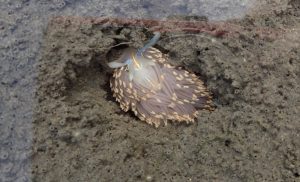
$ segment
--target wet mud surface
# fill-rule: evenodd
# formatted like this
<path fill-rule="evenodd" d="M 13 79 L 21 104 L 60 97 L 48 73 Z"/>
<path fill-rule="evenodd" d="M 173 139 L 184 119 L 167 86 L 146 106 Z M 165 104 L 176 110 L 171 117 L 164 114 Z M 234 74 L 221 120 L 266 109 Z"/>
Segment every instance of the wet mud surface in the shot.
<path fill-rule="evenodd" d="M 300 119 L 300 78 L 299 74 L 300 46 L 300 5 L 298 0 L 262 0 L 258 1 L 220 0 L 216 3 L 208 0 L 145 1 L 141 0 L 122 1 L 116 0 L 107 1 L 97 0 L 76 1 L 70 0 L 16 0 L 1 2 L 0 11 L 0 169 L 0 182 L 49 181 L 281 181 L 296 182 L 300 181 Z M 217 38 L 218 32 L 198 33 L 194 35 L 179 33 L 177 26 L 175 32 L 162 33 L 162 37 L 155 47 L 170 57 L 172 63 L 194 72 L 201 77 L 214 96 L 215 112 L 203 111 L 194 124 L 172 123 L 156 129 L 137 119 L 131 112 L 125 114 L 113 99 L 108 83 L 112 70 L 106 66 L 106 61 L 115 59 L 125 45 L 112 47 L 120 43 L 127 43 L 131 46 L 140 47 L 153 35 L 150 30 L 142 27 L 127 26 L 96 25 L 86 16 L 97 17 L 109 17 L 163 19 L 171 15 L 176 19 L 182 19 L 194 21 L 209 20 L 224 20 L 217 27 L 232 33 Z M 66 23 L 51 21 L 52 17 L 65 15 L 76 16 Z M 78 23 L 78 19 L 85 19 L 85 23 Z M 238 20 L 227 20 L 232 18 L 241 18 Z"/>
<path fill-rule="evenodd" d="M 130 42 L 129 46 L 140 47 L 153 35 L 147 29 L 130 27 L 111 27 L 97 26 L 90 23 L 76 24 L 72 18 L 66 23 L 50 23 L 45 34 L 38 66 L 37 89 L 36 96 L 38 100 L 34 114 L 32 172 L 34 181 L 184 181 L 300 181 L 300 120 L 300 87 L 300 40 L 299 5 L 295 0 L 292 5 L 283 11 L 257 15 L 250 15 L 243 19 L 234 23 L 248 29 L 237 37 L 215 37 L 206 34 L 188 35 L 176 33 L 165 33 L 155 47 L 159 49 L 172 59 L 172 63 L 198 74 L 204 81 L 214 96 L 215 112 L 202 111 L 195 124 L 171 123 L 156 129 L 139 120 L 131 113 L 124 113 L 113 99 L 108 83 L 112 70 L 106 66 L 106 62 L 113 59 L 120 47 L 112 47 L 122 42 Z M 286 31 L 274 39 L 261 39 L 252 30 L 259 27 L 282 28 Z"/>

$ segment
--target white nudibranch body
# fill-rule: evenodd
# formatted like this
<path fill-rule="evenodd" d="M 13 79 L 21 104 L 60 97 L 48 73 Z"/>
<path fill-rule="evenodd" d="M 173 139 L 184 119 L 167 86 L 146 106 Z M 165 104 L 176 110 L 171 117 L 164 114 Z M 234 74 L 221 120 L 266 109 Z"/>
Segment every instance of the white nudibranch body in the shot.
<path fill-rule="evenodd" d="M 138 56 L 132 55 L 131 59 L 129 59 L 127 67 L 128 67 L 129 80 L 141 85 L 144 87 L 149 88 L 147 89 L 156 88 L 159 84 L 159 79 L 156 74 L 155 70 L 153 68 L 155 65 L 155 63 L 149 59 L 142 56 Z"/>
<path fill-rule="evenodd" d="M 211 104 L 212 103 L 210 94 L 205 87 L 202 81 L 194 74 L 184 70 L 175 68 L 168 63 L 168 58 L 159 51 L 159 50 L 152 47 L 157 41 L 160 35 L 159 33 L 155 33 L 155 36 L 142 48 L 138 50 L 131 48 L 126 49 L 118 60 L 108 63 L 111 68 L 116 68 L 110 83 L 113 95 L 120 104 L 121 108 L 125 111 L 132 110 L 137 117 L 142 120 L 157 127 L 159 126 L 161 122 L 167 123 L 167 120 L 178 121 L 193 122 L 198 114 L 197 109 L 201 109 L 212 110 Z"/>

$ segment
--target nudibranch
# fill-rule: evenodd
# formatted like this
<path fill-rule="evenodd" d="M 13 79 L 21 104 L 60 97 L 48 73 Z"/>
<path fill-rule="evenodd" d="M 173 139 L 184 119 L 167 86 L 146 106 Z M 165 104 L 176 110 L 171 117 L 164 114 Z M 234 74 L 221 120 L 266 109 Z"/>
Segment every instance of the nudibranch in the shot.
<path fill-rule="evenodd" d="M 212 103 L 212 97 L 202 81 L 194 74 L 182 69 L 177 68 L 168 63 L 168 57 L 152 46 L 157 42 L 160 36 L 160 32 L 154 32 L 155 36 L 141 49 L 127 48 L 118 60 L 108 63 L 109 67 L 116 68 L 110 81 L 110 85 L 113 95 L 120 104 L 121 109 L 126 112 L 132 110 L 139 119 L 157 127 L 163 122 L 167 124 L 167 120 L 183 122 L 193 122 L 197 117 L 199 110 L 213 110 Z"/>

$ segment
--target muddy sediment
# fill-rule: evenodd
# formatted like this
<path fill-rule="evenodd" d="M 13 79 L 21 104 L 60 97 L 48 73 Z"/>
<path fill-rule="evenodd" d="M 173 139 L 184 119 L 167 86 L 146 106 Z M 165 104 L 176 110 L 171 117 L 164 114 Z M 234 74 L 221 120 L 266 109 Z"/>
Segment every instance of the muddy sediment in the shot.
<path fill-rule="evenodd" d="M 76 24 L 72 18 L 68 23 L 50 23 L 45 36 L 38 68 L 38 89 L 36 94 L 38 101 L 35 112 L 33 158 L 33 171 L 35 181 L 99 181 L 296 181 L 300 180 L 300 144 L 299 140 L 300 96 L 300 53 L 299 49 L 300 39 L 298 6 L 292 5 L 290 9 L 281 12 L 258 16 L 249 16 L 242 20 L 233 22 L 249 31 L 239 32 L 239 37 L 215 37 L 206 33 L 200 34 L 164 33 L 156 47 L 169 56 L 173 63 L 195 73 L 204 80 L 208 88 L 214 95 L 215 112 L 202 111 L 194 124 L 172 123 L 157 129 L 139 120 L 131 113 L 123 112 L 113 98 L 108 84 L 112 71 L 106 65 L 107 61 L 112 59 L 119 48 L 114 46 L 125 41 L 130 46 L 139 47 L 153 35 L 144 27 L 128 27 L 100 26 L 92 23 Z M 261 38 L 251 29 L 262 28 L 284 28 L 284 32 L 273 39 Z M 269 22 L 280 19 L 275 26 Z"/>

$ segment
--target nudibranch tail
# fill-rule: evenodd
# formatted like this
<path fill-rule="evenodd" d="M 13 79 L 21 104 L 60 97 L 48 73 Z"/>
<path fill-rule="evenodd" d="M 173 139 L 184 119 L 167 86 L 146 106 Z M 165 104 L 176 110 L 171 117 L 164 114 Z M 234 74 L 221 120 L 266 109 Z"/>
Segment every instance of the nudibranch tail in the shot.
<path fill-rule="evenodd" d="M 212 110 L 212 103 L 210 94 L 204 85 L 204 83 L 194 74 L 184 70 L 175 68 L 168 63 L 168 58 L 157 49 L 152 47 L 158 40 L 160 36 L 160 33 L 155 33 L 155 36 L 142 48 L 138 50 L 131 48 L 127 49 L 119 60 L 110 63 L 109 66 L 116 69 L 110 83 L 113 93 L 113 95 L 120 104 L 121 108 L 125 111 L 132 110 L 137 117 L 142 120 L 157 127 L 159 126 L 161 122 L 167 123 L 168 120 L 178 121 L 193 122 L 198 115 L 198 109 Z"/>
<path fill-rule="evenodd" d="M 122 55 L 121 59 L 108 63 L 108 66 L 111 68 L 119 68 L 128 65 L 132 63 L 137 67 L 139 68 L 140 66 L 139 59 L 143 59 L 143 55 L 142 55 L 145 51 L 151 47 L 156 44 L 160 37 L 160 33 L 158 32 L 154 32 L 155 36 L 143 47 L 142 48 L 135 52 L 129 53 L 129 55 L 132 57 L 128 57 L 128 54 L 126 51 L 125 54 Z M 122 59 L 126 58 L 127 57 L 126 61 L 121 63 L 118 61 L 122 61 Z M 147 64 L 151 64 L 153 62 L 149 61 L 148 61 L 149 63 Z"/>
<path fill-rule="evenodd" d="M 155 45 L 159 39 L 161 35 L 160 32 L 154 32 L 154 37 L 142 48 L 137 51 L 137 56 L 142 56 L 143 53 L 149 48 Z"/>

